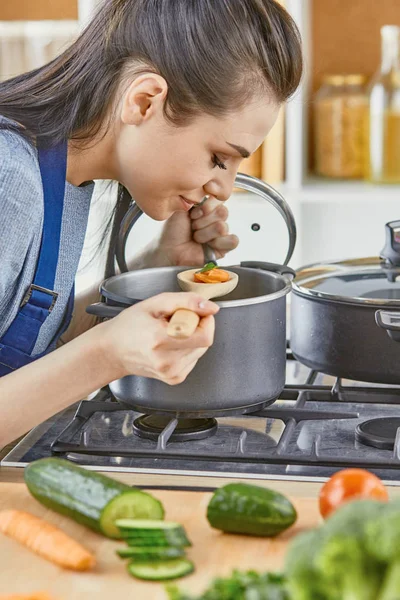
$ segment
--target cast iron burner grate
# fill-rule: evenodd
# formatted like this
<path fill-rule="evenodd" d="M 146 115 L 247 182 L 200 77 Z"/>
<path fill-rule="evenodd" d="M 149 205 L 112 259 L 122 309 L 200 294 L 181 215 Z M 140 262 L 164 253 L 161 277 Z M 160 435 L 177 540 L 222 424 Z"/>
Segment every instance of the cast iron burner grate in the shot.
<path fill-rule="evenodd" d="M 91 439 L 90 419 L 97 413 L 101 413 L 101 419 L 107 420 L 117 411 L 127 411 L 127 407 L 116 402 L 109 396 L 105 400 L 81 401 L 72 420 L 51 445 L 52 453 L 62 455 L 86 455 L 123 458 L 156 460 L 158 465 L 163 458 L 184 464 L 187 460 L 200 461 L 205 465 L 210 463 L 260 465 L 289 465 L 295 469 L 302 466 L 343 467 L 356 466 L 373 469 L 400 469 L 400 427 L 397 428 L 392 452 L 381 450 L 361 451 L 355 447 L 355 424 L 351 427 L 351 420 L 359 419 L 359 412 L 353 412 L 359 402 L 361 412 L 368 405 L 372 411 L 381 411 L 400 404 L 400 389 L 395 387 L 368 386 L 363 387 L 343 385 L 341 379 L 337 379 L 333 386 L 315 384 L 318 372 L 311 372 L 304 385 L 286 385 L 279 399 L 280 403 L 251 414 L 242 416 L 242 420 L 263 418 L 266 424 L 266 432 L 257 434 L 265 441 L 254 450 L 251 431 L 242 425 L 229 427 L 213 423 L 211 440 L 218 440 L 219 431 L 224 432 L 226 442 L 218 444 L 192 440 L 179 443 L 185 434 L 177 418 L 167 418 L 161 431 L 153 431 L 151 417 L 144 415 L 134 422 L 134 429 L 150 431 L 152 439 L 143 439 L 138 443 L 131 438 L 122 445 L 110 442 L 96 443 L 96 438 Z M 326 446 L 326 435 L 337 426 L 340 430 L 344 427 L 351 444 L 342 451 L 334 441 Z M 271 440 L 267 432 L 270 420 L 280 420 L 284 426 L 278 441 Z M 314 431 L 310 443 L 304 443 L 304 427 Z M 317 422 L 325 423 L 329 420 L 329 425 L 322 437 Z M 201 423 L 202 433 L 209 435 L 208 423 Z M 333 411 L 331 403 L 336 403 Z"/>
<path fill-rule="evenodd" d="M 400 432 L 400 417 L 383 417 L 381 418 L 371 419 L 357 425 L 355 434 L 358 441 L 366 445 L 380 449 L 393 450 L 396 444 L 396 439 Z"/>
<path fill-rule="evenodd" d="M 172 442 L 179 442 L 193 440 L 199 440 L 204 439 L 216 433 L 218 426 L 216 419 L 212 418 L 201 418 L 199 419 L 179 419 L 176 426 L 169 439 Z M 140 437 L 156 441 L 168 425 L 171 419 L 168 417 L 160 415 L 144 415 L 135 419 L 133 426 L 133 432 Z"/>

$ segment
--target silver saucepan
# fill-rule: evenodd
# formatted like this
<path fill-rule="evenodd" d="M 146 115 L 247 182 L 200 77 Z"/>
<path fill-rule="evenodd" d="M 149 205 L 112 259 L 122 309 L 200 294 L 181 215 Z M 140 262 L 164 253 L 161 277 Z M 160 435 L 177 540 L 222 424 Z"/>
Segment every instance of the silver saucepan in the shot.
<path fill-rule="evenodd" d="M 215 300 L 221 309 L 216 316 L 216 328 L 214 344 L 200 360 L 184 382 L 176 386 L 170 386 L 155 379 L 133 376 L 128 376 L 110 383 L 110 389 L 117 399 L 141 412 L 175 415 L 182 418 L 198 418 L 256 411 L 274 402 L 282 391 L 285 381 L 286 349 L 286 297 L 290 290 L 294 271 L 286 266 L 252 261 L 226 268 L 239 274 L 239 284 L 235 290 L 220 300 Z M 111 318 L 132 304 L 160 293 L 180 291 L 177 281 L 177 273 L 191 266 L 185 267 L 154 268 L 127 272 L 109 278 L 100 286 L 104 301 L 90 306 L 86 311 L 104 318 Z M 296 239 L 296 230 L 293 216 L 289 207 L 277 191 L 260 180 L 239 173 L 234 186 L 257 193 L 275 206 L 285 219 L 289 232 L 289 250 L 285 260 L 285 264 L 291 259 Z M 124 246 L 130 230 L 142 212 L 133 204 L 122 224 L 117 252 L 118 263 L 122 270 L 126 270 Z"/>

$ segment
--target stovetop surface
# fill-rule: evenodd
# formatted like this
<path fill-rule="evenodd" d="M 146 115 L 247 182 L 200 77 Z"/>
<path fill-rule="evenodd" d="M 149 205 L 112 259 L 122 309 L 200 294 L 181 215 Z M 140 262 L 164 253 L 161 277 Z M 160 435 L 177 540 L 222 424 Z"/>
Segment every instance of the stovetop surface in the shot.
<path fill-rule="evenodd" d="M 265 479 L 321 480 L 328 477 L 339 468 L 346 466 L 363 466 L 393 485 L 400 485 L 400 435 L 393 450 L 383 450 L 364 445 L 356 440 L 355 429 L 357 425 L 371 418 L 400 416 L 400 387 L 350 382 L 343 382 L 339 399 L 329 392 L 335 382 L 335 378 L 320 374 L 312 374 L 308 368 L 288 358 L 285 392 L 273 405 L 254 415 L 219 417 L 216 434 L 204 439 L 178 442 L 168 440 L 168 434 L 157 441 L 140 438 L 133 432 L 133 422 L 141 413 L 123 409 L 113 402 L 106 402 L 113 410 L 96 412 L 80 423 L 75 434 L 66 436 L 63 432 L 77 413 L 79 402 L 35 428 L 2 460 L 1 466 L 23 467 L 29 462 L 52 455 L 52 443 L 60 456 L 97 470 L 176 474 L 188 474 Z M 346 384 L 351 385 L 351 391 L 346 393 Z M 90 401 L 82 404 L 91 409 Z M 365 385 L 369 388 L 367 393 L 362 392 Z M 314 419 L 308 412 L 314 412 Z M 329 413 L 331 418 L 323 419 Z M 71 451 L 62 452 L 66 448 Z"/>

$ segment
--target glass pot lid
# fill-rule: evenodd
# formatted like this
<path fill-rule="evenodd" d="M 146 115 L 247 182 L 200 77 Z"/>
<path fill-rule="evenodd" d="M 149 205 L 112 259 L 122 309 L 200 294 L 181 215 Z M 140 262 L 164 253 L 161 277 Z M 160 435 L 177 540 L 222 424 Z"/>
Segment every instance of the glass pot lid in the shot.
<path fill-rule="evenodd" d="M 400 220 L 386 224 L 386 244 L 379 257 L 372 257 L 351 259 L 340 261 L 331 261 L 318 263 L 304 267 L 298 270 L 293 285 L 293 292 L 304 296 L 353 304 L 376 305 L 380 307 L 385 306 L 393 307 L 400 306 Z"/>

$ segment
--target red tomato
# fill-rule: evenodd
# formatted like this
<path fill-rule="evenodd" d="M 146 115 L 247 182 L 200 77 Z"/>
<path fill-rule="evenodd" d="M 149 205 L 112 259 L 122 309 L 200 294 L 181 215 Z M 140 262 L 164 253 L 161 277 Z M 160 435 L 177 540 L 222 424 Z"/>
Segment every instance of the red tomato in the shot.
<path fill-rule="evenodd" d="M 353 468 L 342 470 L 334 474 L 321 488 L 319 498 L 319 507 L 322 517 L 326 518 L 340 506 L 346 502 L 352 500 L 366 498 L 388 502 L 388 493 L 386 488 L 378 477 L 364 469 Z"/>

